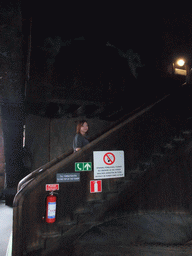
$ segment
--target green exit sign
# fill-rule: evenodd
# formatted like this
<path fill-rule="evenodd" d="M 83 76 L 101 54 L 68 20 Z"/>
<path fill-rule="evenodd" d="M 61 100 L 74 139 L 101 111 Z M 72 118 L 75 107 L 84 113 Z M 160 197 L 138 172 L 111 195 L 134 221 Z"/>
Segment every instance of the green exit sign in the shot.
<path fill-rule="evenodd" d="M 92 171 L 92 163 L 90 162 L 79 162 L 75 163 L 75 171 Z"/>

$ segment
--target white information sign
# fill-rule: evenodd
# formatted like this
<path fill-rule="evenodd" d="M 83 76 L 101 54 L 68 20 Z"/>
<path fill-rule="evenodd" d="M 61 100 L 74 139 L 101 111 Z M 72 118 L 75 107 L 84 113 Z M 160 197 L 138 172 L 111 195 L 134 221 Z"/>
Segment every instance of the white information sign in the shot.
<path fill-rule="evenodd" d="M 124 151 L 95 151 L 93 152 L 94 170 L 94 179 L 102 179 L 119 178 L 124 177 L 125 174 L 124 169 Z"/>

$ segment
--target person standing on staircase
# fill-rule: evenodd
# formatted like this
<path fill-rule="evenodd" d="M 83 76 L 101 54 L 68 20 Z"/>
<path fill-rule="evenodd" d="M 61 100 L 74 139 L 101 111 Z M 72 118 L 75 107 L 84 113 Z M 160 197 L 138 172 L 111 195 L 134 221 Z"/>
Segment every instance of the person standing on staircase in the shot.
<path fill-rule="evenodd" d="M 88 126 L 88 125 L 87 121 L 83 120 L 79 120 L 76 129 L 76 134 L 73 141 L 73 148 L 74 152 L 75 152 L 79 151 L 82 147 L 86 146 L 89 142 L 87 138 Z"/>

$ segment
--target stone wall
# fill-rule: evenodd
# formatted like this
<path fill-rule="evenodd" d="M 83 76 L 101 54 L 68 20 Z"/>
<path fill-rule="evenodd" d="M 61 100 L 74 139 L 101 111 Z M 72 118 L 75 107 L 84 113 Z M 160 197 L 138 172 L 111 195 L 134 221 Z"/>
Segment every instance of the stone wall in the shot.
<path fill-rule="evenodd" d="M 32 115 L 28 115 L 26 119 L 25 131 L 25 141 L 26 149 L 28 153 L 24 161 L 27 168 L 32 171 L 38 168 L 53 159 L 72 149 L 72 145 L 73 139 L 75 135 L 77 118 L 70 118 L 50 119 L 38 116 Z M 98 135 L 108 128 L 113 123 L 96 119 L 86 119 L 89 125 L 89 137 L 93 137 Z M 5 180 L 5 167 L 4 148 L 2 127 L 1 118 L 0 119 L 0 197 L 4 188 Z"/>
<path fill-rule="evenodd" d="M 26 119 L 26 138 L 25 142 L 26 144 L 26 148 L 31 155 L 32 166 L 31 171 L 32 171 L 38 168 L 55 158 L 72 149 L 73 138 L 74 138 L 76 131 L 76 124 L 79 118 L 69 118 L 65 117 L 57 119 L 50 119 L 38 116 L 33 115 L 29 115 Z M 106 121 L 95 119 L 86 119 L 89 125 L 89 132 L 88 136 L 91 138 L 97 136 L 104 131 L 111 125 L 114 123 Z"/>
<path fill-rule="evenodd" d="M 0 116 L 0 196 L 1 198 L 1 194 L 4 188 L 5 176 L 5 170 L 4 172 L 5 166 L 4 150 L 3 135 L 2 128 L 1 113 Z"/>

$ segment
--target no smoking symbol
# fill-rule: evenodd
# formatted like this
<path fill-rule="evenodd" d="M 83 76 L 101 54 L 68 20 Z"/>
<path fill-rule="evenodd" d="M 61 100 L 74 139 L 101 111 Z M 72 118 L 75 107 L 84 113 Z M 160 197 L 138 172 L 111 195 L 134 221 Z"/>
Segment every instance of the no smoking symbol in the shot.
<path fill-rule="evenodd" d="M 108 165 L 112 165 L 115 161 L 115 155 L 113 153 L 109 152 L 105 154 L 103 158 L 104 163 Z"/>

